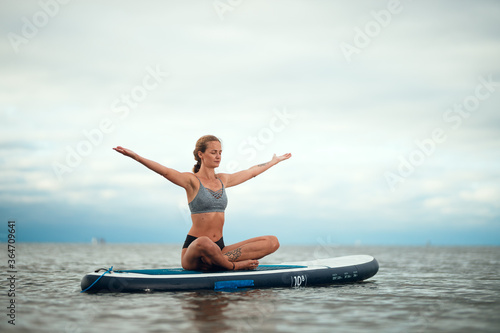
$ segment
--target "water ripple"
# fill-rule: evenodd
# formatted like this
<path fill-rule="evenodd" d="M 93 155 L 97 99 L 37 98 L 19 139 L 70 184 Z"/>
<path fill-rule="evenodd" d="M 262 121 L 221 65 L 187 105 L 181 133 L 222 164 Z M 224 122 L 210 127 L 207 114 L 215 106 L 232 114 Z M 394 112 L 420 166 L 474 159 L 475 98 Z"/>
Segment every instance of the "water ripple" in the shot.
<path fill-rule="evenodd" d="M 341 286 L 292 289 L 247 290 L 234 292 L 185 292 L 129 294 L 80 294 L 80 281 L 84 274 L 97 268 L 115 266 L 115 268 L 138 269 L 179 266 L 179 245 L 132 245 L 20 244 L 19 249 L 19 276 L 16 297 L 17 311 L 15 332 L 93 332 L 97 330 L 129 332 L 143 331 L 152 332 L 392 332 L 497 332 L 500 328 L 500 286 L 499 279 L 500 248 L 380 247 L 336 247 L 322 251 L 342 255 L 366 253 L 375 256 L 380 264 L 380 271 L 375 277 L 365 282 Z M 274 255 L 265 259 L 263 263 L 304 260 L 317 257 L 318 252 L 316 247 L 284 247 Z M 2 332 L 10 328 L 5 319 L 0 324 Z M 7 290 L 2 284 L 0 292 L 5 295 Z"/>

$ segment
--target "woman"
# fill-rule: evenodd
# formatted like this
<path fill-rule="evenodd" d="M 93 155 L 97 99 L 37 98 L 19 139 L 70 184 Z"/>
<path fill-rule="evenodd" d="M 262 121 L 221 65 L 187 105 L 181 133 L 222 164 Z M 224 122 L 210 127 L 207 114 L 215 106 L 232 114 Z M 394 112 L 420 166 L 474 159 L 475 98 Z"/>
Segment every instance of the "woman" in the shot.
<path fill-rule="evenodd" d="M 262 173 L 278 163 L 291 157 L 291 153 L 280 156 L 274 155 L 271 161 L 253 167 L 249 169 L 231 174 L 215 173 L 215 169 L 220 165 L 222 152 L 220 139 L 211 135 L 205 135 L 198 140 L 193 154 L 197 162 L 193 169 L 193 173 L 187 172 L 182 173 L 140 156 L 132 151 L 119 146 L 113 149 L 137 161 L 175 184 L 184 188 L 186 192 L 192 219 L 192 226 L 187 236 L 182 250 L 181 259 L 182 267 L 187 270 L 217 270 L 224 269 L 229 270 L 256 269 L 259 259 L 278 250 L 279 242 L 275 236 L 263 236 L 254 238 L 231 245 L 225 246 L 223 239 L 224 211 L 227 205 L 226 188 L 238 185 Z"/>

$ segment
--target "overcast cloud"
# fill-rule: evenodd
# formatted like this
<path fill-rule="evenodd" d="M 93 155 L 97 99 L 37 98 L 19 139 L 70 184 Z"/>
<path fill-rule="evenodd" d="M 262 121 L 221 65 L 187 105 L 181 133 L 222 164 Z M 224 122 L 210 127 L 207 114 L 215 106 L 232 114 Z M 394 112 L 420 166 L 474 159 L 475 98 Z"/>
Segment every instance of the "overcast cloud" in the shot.
<path fill-rule="evenodd" d="M 115 242 L 181 242 L 190 227 L 185 192 L 131 160 L 111 151 L 118 144 L 180 171 L 190 171 L 194 163 L 192 152 L 196 139 L 205 134 L 215 134 L 223 140 L 223 161 L 219 172 L 234 172 L 269 160 L 274 154 L 292 153 L 294 157 L 245 184 L 228 190 L 225 237 L 231 242 L 262 234 L 276 234 L 283 243 L 384 244 L 500 244 L 500 36 L 500 4 L 496 1 L 176 1 L 7 1 L 0 4 L 0 168 L 0 218 L 18 220 L 20 240 L 86 242 L 96 236 Z"/>

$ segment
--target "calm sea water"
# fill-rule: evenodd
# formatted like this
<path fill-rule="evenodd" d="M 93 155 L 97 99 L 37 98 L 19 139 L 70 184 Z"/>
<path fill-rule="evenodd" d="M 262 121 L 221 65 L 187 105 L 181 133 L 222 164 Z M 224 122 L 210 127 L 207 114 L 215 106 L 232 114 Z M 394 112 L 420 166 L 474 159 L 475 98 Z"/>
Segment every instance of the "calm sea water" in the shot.
<path fill-rule="evenodd" d="M 266 264 L 356 254 L 370 254 L 378 259 L 380 266 L 379 274 L 366 282 L 342 286 L 310 287 L 299 289 L 272 289 L 229 292 L 180 292 L 129 294 L 80 294 L 80 281 L 84 274 L 100 267 L 110 267 L 126 269 L 177 267 L 180 262 L 180 245 L 133 245 L 16 244 L 16 308 L 15 327 L 8 323 L 7 308 L 10 299 L 7 295 L 9 284 L 6 278 L 7 249 L 4 242 L 1 256 L 3 273 L 1 288 L 1 331 L 34 332 L 286 332 L 500 332 L 500 247 L 283 247 L 276 253 L 260 262 Z"/>

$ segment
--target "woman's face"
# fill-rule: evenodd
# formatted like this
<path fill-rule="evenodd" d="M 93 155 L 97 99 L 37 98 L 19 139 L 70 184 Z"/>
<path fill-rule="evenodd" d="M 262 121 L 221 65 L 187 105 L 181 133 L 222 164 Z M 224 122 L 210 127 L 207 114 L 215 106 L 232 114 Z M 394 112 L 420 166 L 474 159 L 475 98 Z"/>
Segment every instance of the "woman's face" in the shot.
<path fill-rule="evenodd" d="M 202 161 L 202 164 L 207 167 L 212 168 L 218 168 L 221 161 L 221 153 L 222 155 L 221 143 L 218 141 L 212 141 L 207 143 L 207 148 L 204 153 L 200 152 L 198 152 L 199 155 Z"/>

